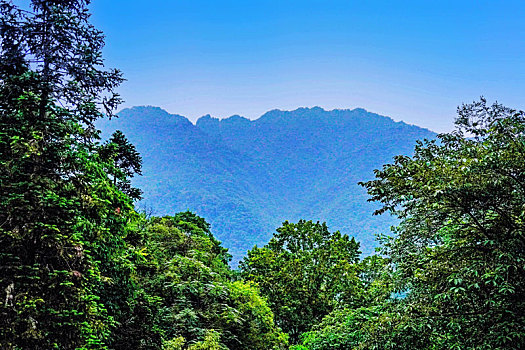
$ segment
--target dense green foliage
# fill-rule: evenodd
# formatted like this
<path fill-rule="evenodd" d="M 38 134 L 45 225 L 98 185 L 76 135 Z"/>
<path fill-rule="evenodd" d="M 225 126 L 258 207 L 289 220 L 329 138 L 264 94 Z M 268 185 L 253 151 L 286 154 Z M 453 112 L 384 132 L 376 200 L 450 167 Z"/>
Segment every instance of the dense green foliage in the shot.
<path fill-rule="evenodd" d="M 414 158 L 397 157 L 394 164 L 386 166 L 375 174 L 378 179 L 366 185 L 374 199 L 383 203 L 383 210 L 390 210 L 401 218 L 402 222 L 397 229 L 397 238 L 387 243 L 385 250 L 391 257 L 400 276 L 399 288 L 409 291 L 406 300 L 406 311 L 416 315 L 416 320 L 428 327 L 428 339 L 439 348 L 474 348 L 478 349 L 521 348 L 525 346 L 525 264 L 525 206 L 525 136 L 525 115 L 496 104 L 489 106 L 484 99 L 476 103 L 461 106 L 456 123 L 458 129 L 453 133 L 440 136 L 440 143 L 432 142 L 421 143 L 416 148 Z"/>
<path fill-rule="evenodd" d="M 241 274 L 245 279 L 255 282 L 268 299 L 270 307 L 274 310 L 278 325 L 291 336 L 291 341 L 296 342 L 300 334 L 308 330 L 341 303 L 352 305 L 358 302 L 358 270 L 357 266 L 359 245 L 354 239 L 337 232 L 329 232 L 326 225 L 302 220 L 296 224 L 285 221 L 268 244 L 261 248 L 254 247 L 240 264 Z"/>
<path fill-rule="evenodd" d="M 131 178 L 137 174 L 141 176 L 142 166 L 142 158 L 136 149 L 134 145 L 130 143 L 122 132 L 117 130 L 106 143 L 99 148 L 98 153 L 100 158 L 106 163 L 112 164 L 105 170 L 113 179 L 113 183 L 115 187 L 133 199 L 137 200 L 141 199 L 142 191 L 139 189 L 131 186 Z"/>
<path fill-rule="evenodd" d="M 233 272 L 227 264 L 230 257 L 227 252 L 211 234 L 207 222 L 191 213 L 187 212 L 178 214 L 173 217 L 153 218 L 147 221 L 137 248 L 143 257 L 137 266 L 137 276 L 145 294 L 142 304 L 137 308 L 138 314 L 130 318 L 138 329 L 129 329 L 126 343 L 134 349 L 159 348 L 163 343 L 166 348 L 187 344 L 197 349 L 196 342 L 210 342 L 215 339 L 220 349 L 283 349 L 287 342 L 286 336 L 277 329 L 273 320 L 273 314 L 254 286 L 238 281 L 233 281 Z M 142 327 L 150 328 L 148 338 L 144 337 L 145 331 Z M 144 326 L 140 325 L 145 321 L 144 312 L 149 318 Z"/>
<path fill-rule="evenodd" d="M 0 66 L 0 289 L 5 293 L 0 308 L 0 337 L 3 347 L 28 349 L 73 348 L 94 348 L 108 339 L 112 329 L 116 326 L 114 310 L 116 303 L 107 296 L 118 285 L 121 300 L 127 298 L 126 291 L 118 284 L 129 275 L 124 239 L 129 221 L 133 219 L 134 210 L 130 199 L 112 186 L 104 171 L 109 165 L 99 159 L 94 141 L 97 135 L 92 122 L 101 115 L 97 107 L 101 104 L 111 109 L 119 99 L 115 96 L 107 98 L 121 80 L 119 71 L 103 71 L 100 53 L 103 42 L 101 33 L 89 26 L 85 1 L 32 1 L 32 12 L 22 11 L 7 1 L 0 1 L 0 31 L 2 36 Z"/>
<path fill-rule="evenodd" d="M 361 249 L 365 255 L 372 254 L 377 244 L 373 236 L 378 232 L 386 232 L 395 221 L 389 216 L 374 217 L 370 214 L 379 206 L 367 202 L 367 192 L 356 182 L 374 178 L 372 171 L 399 154 L 412 154 L 416 139 L 436 137 L 432 132 L 360 109 L 326 111 L 320 108 L 301 108 L 290 112 L 274 110 L 253 121 L 237 116 L 219 120 L 208 116 L 200 118 L 195 125 L 182 116 L 169 114 L 157 107 L 135 107 L 118 112 L 119 118 L 101 121 L 98 125 L 108 137 L 114 129 L 122 130 L 136 146 L 144 158 L 144 176 L 133 180 L 134 185 L 144 190 L 144 201 L 140 204 L 155 210 L 156 215 L 167 215 L 177 211 L 191 210 L 206 218 L 212 225 L 217 236 L 231 251 L 234 266 L 253 245 L 261 246 L 267 243 L 276 227 L 286 220 L 296 222 L 302 219 L 325 222 L 334 230 L 338 230 L 356 238 L 361 244 Z"/>
<path fill-rule="evenodd" d="M 35 1 L 31 1 L 31 12 L 19 9 L 9 1 L 0 1 L 0 31 L 2 35 L 0 65 L 0 287 L 3 294 L 0 306 L 0 347 L 7 349 L 188 349 L 283 349 L 287 342 L 286 335 L 275 327 L 272 312 L 253 285 L 234 280 L 227 252 L 213 236 L 205 220 L 187 212 L 170 217 L 146 219 L 135 212 L 132 200 L 140 198 L 140 191 L 130 185 L 130 178 L 141 173 L 141 157 L 122 132 L 117 132 L 103 145 L 98 144 L 98 132 L 92 123 L 101 116 L 100 107 L 109 113 L 119 100 L 111 91 L 122 81 L 119 71 L 103 71 L 100 51 L 103 45 L 103 35 L 89 24 L 88 1 Z"/>

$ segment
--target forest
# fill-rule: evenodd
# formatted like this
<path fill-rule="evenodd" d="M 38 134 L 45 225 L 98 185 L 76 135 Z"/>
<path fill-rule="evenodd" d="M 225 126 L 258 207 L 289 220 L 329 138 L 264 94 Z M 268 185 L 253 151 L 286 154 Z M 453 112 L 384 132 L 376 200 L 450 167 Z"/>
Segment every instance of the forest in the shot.
<path fill-rule="evenodd" d="M 331 231 L 325 223 L 305 219 L 283 222 L 266 244 L 252 247 L 234 270 L 230 265 L 231 255 L 215 237 L 207 220 L 189 211 L 156 217 L 137 209 L 136 202 L 144 195 L 131 181 L 141 174 L 142 157 L 121 131 L 104 141 L 94 124 L 99 118 L 111 118 L 121 99 L 115 90 L 125 79 L 119 70 L 105 68 L 102 53 L 105 36 L 90 23 L 89 0 L 32 0 L 30 8 L 22 8 L 7 0 L 0 0 L 0 348 L 13 349 L 290 349 L 295 350 L 350 349 L 525 349 L 525 113 L 483 99 L 459 106 L 454 131 L 437 135 L 436 139 L 418 141 L 411 156 L 399 155 L 374 173 L 375 179 L 359 183 L 379 207 L 375 215 L 393 215 L 399 224 L 378 237 L 381 244 L 375 255 L 362 256 L 359 242 L 340 231 Z"/>

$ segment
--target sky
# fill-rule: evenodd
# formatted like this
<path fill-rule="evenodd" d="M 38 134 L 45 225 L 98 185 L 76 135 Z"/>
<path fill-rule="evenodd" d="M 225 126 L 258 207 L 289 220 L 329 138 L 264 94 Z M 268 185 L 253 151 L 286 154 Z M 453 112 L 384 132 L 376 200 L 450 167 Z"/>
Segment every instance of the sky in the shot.
<path fill-rule="evenodd" d="M 515 109 L 525 109 L 525 1 L 418 1 L 260 0 L 256 1 L 144 0 L 93 0 L 90 7 L 93 14 L 92 22 L 106 34 L 105 58 L 107 66 L 119 68 L 127 80 L 119 89 L 127 107 L 141 105 L 159 106 L 171 113 L 184 115 L 193 121 L 206 114 L 221 118 L 236 114 L 255 119 L 271 109 L 293 110 L 297 108 L 318 106 L 328 109 L 361 108 L 439 132 L 452 131 L 457 105 L 477 100 L 481 95 Z"/>

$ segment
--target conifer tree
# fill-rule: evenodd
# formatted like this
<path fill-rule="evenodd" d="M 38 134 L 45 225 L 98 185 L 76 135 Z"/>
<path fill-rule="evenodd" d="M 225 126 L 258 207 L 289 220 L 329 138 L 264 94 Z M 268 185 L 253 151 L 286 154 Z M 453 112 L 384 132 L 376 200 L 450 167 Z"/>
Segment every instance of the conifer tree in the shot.
<path fill-rule="evenodd" d="M 119 129 L 112 134 L 110 139 L 105 144 L 100 147 L 99 154 L 104 161 L 112 163 L 108 171 L 113 178 L 114 185 L 120 190 L 125 193 L 131 198 L 137 200 L 141 199 L 142 190 L 131 186 L 130 178 L 134 177 L 135 173 L 141 175 L 142 162 L 142 158 L 136 149 L 134 145 L 129 142 L 123 133 Z"/>
<path fill-rule="evenodd" d="M 115 323 L 116 302 L 110 292 L 115 278 L 125 278 L 122 268 L 125 228 L 133 209 L 130 198 L 116 188 L 105 172 L 109 165 L 98 156 L 96 141 L 98 134 L 92 123 L 104 113 L 111 113 L 121 100 L 112 90 L 123 81 L 119 70 L 104 70 L 101 50 L 104 44 L 104 36 L 89 23 L 88 0 L 32 0 L 30 11 L 22 9 L 10 1 L 0 0 L 0 290 L 3 294 L 0 306 L 0 342 L 6 349 L 103 348 Z"/>

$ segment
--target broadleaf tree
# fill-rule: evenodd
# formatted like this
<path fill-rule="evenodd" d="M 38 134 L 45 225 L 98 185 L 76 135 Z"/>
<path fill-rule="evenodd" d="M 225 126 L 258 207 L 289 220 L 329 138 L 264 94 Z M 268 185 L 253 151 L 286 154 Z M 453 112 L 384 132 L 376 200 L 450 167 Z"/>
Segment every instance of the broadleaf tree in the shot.
<path fill-rule="evenodd" d="M 241 276 L 247 280 L 255 282 L 268 300 L 270 306 L 275 314 L 277 325 L 289 334 L 291 343 L 298 342 L 299 336 L 338 306 L 344 304 L 359 304 L 359 270 L 358 266 L 359 244 L 352 238 L 339 232 L 330 232 L 326 223 L 301 220 L 297 223 L 284 222 L 267 245 L 253 248 L 240 264 Z"/>
<path fill-rule="evenodd" d="M 525 113 L 508 108 L 496 103 L 490 105 L 483 99 L 459 107 L 455 131 L 440 135 L 437 140 L 419 142 L 412 157 L 400 156 L 376 172 L 376 179 L 364 184 L 374 200 L 383 204 L 378 213 L 389 211 L 401 219 L 393 237 L 386 241 L 383 252 L 390 257 L 397 276 L 397 290 L 406 294 L 398 309 L 407 328 L 420 329 L 419 336 L 433 349 L 515 349 L 525 347 L 525 197 Z"/>

